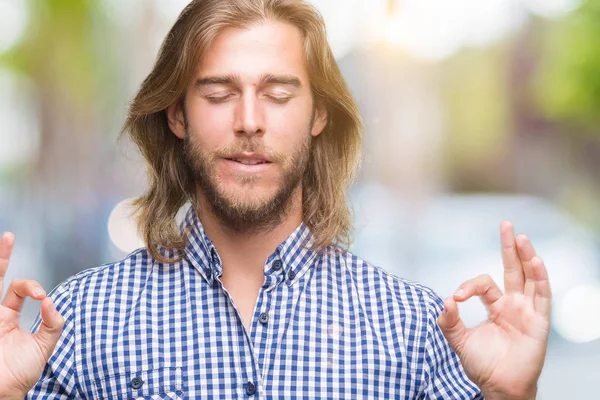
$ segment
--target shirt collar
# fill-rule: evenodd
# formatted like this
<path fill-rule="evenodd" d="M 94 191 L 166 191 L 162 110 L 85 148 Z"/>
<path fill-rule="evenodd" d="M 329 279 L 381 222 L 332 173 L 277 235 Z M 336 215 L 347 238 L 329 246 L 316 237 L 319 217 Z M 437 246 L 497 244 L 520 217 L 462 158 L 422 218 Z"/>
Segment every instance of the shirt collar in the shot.
<path fill-rule="evenodd" d="M 214 277 L 222 275 L 222 265 L 216 249 L 208 237 L 198 217 L 194 207 L 190 206 L 180 226 L 182 232 L 187 231 L 185 257 L 190 264 L 200 272 L 211 286 L 214 281 Z"/>
<path fill-rule="evenodd" d="M 314 263 L 319 251 L 310 249 L 313 242 L 313 235 L 309 228 L 302 222 L 288 238 L 277 247 L 273 254 L 268 257 L 264 267 L 265 279 L 264 287 L 269 288 L 284 280 L 291 285 L 301 279 L 304 274 Z M 222 274 L 222 264 L 219 254 L 206 233 L 197 215 L 195 208 L 190 206 L 180 226 L 182 231 L 188 230 L 185 254 L 189 263 L 200 272 L 210 285 L 214 284 L 214 279 Z"/>

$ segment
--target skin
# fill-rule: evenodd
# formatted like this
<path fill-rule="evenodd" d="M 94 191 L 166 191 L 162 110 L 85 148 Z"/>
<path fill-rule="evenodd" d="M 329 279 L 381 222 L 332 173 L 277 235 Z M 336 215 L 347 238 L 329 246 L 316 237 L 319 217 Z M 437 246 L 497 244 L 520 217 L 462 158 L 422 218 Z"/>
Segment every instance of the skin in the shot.
<path fill-rule="evenodd" d="M 199 155 L 206 157 L 216 193 L 242 211 L 255 210 L 272 201 L 285 183 L 284 178 L 291 168 L 290 161 L 308 135 L 313 137 L 320 134 L 328 121 L 324 107 L 313 103 L 303 52 L 301 34 L 295 27 L 282 23 L 269 21 L 244 30 L 229 28 L 220 33 L 200 61 L 197 70 L 186 91 L 185 112 L 176 104 L 167 110 L 170 129 L 178 138 L 195 143 Z M 501 224 L 501 240 L 505 274 L 505 293 L 486 275 L 464 282 L 455 295 L 445 300 L 445 310 L 437 320 L 440 328 L 458 355 L 467 374 L 483 391 L 487 399 L 527 399 L 535 397 L 537 383 L 544 361 L 548 338 L 551 295 L 546 269 L 525 235 L 514 236 L 512 225 L 506 221 Z M 268 257 L 302 222 L 302 189 L 300 181 L 289 197 L 285 209 L 273 222 L 257 230 L 224 224 L 203 190 L 198 188 L 199 214 L 204 227 L 217 249 L 223 263 L 222 283 L 231 295 L 247 330 L 250 325 L 258 292 L 264 280 L 264 263 Z M 38 333 L 32 335 L 18 328 L 18 313 L 25 297 L 44 299 L 45 294 L 34 294 L 34 288 L 42 288 L 34 281 L 12 282 L 0 310 L 0 398 L 22 398 L 39 377 L 58 339 L 63 322 L 48 298 L 43 301 L 41 311 L 44 322 Z M 466 329 L 458 314 L 457 302 L 463 302 L 474 296 L 480 297 L 488 307 L 489 319 L 473 329 Z M 239 151 L 248 140 L 263 152 L 276 155 L 268 166 L 256 167 L 241 166 L 226 159 L 229 150 Z M 12 234 L 6 234 L 0 242 L 0 280 L 6 272 L 14 241 Z M 297 79 L 300 86 L 265 80 L 266 74 Z M 228 83 L 215 83 L 214 77 L 236 77 Z M 18 358 L 23 361 L 17 364 L 7 362 Z M 221 96 L 217 103 L 209 100 Z M 288 98 L 283 103 L 278 97 Z"/>
<path fill-rule="evenodd" d="M 326 108 L 314 103 L 304 56 L 302 34 L 297 28 L 279 21 L 254 25 L 248 29 L 227 28 L 219 34 L 200 60 L 194 79 L 190 81 L 185 96 L 185 116 L 178 103 L 168 109 L 169 127 L 180 140 L 186 138 L 186 125 L 192 140 L 206 157 L 224 152 L 229 154 L 241 151 L 245 142 L 252 141 L 267 154 L 274 154 L 271 165 L 253 171 L 220 157 L 211 165 L 217 192 L 223 197 L 235 200 L 238 207 L 251 209 L 272 200 L 280 189 L 287 171 L 294 166 L 292 161 L 308 135 L 314 137 L 321 133 L 327 122 Z M 205 229 L 218 251 L 223 263 L 222 282 L 234 300 L 245 326 L 249 330 L 258 293 L 264 281 L 264 265 L 267 258 L 302 222 L 302 189 L 300 181 L 289 198 L 286 212 L 277 223 L 266 226 L 259 233 L 254 229 L 232 229 L 230 224 L 226 224 L 213 212 L 211 203 L 204 192 L 198 188 L 199 215 Z M 213 83 L 226 80 L 231 81 L 226 83 Z"/>
<path fill-rule="evenodd" d="M 481 275 L 462 284 L 452 297 L 445 299 L 445 310 L 437 321 L 448 341 L 457 353 L 467 374 L 484 392 L 486 399 L 534 399 L 537 392 L 537 383 L 544 363 L 548 341 L 550 322 L 551 291 L 547 271 L 542 260 L 538 257 L 528 237 L 524 235 L 514 236 L 513 224 L 505 220 L 500 226 L 505 293 L 503 293 L 489 275 Z M 489 318 L 474 328 L 467 329 L 459 316 L 457 302 L 463 302 L 478 295 L 488 309 Z"/>
<path fill-rule="evenodd" d="M 52 300 L 46 294 L 40 284 L 32 280 L 13 280 L 8 288 L 0 306 L 0 383 L 0 399 L 23 399 L 27 391 L 36 383 L 60 336 L 64 322 L 63 317 L 55 310 Z M 41 316 L 43 321 L 39 329 L 34 335 L 19 327 L 19 316 L 24 302 L 27 297 L 42 301 L 41 308 Z M 4 233 L 0 240 L 0 297 L 2 297 L 3 281 L 14 245 L 15 239 L 12 233 Z"/>

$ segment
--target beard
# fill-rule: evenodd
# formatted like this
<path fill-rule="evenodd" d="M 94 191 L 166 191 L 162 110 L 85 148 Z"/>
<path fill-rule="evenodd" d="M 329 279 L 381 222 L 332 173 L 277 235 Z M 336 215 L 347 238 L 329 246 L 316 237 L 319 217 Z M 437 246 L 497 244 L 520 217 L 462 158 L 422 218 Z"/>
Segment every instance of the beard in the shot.
<path fill-rule="evenodd" d="M 267 231 L 281 223 L 290 210 L 292 203 L 292 195 L 299 187 L 307 168 L 310 155 L 312 119 L 300 143 L 290 156 L 275 152 L 265 146 L 261 138 L 254 135 L 241 137 L 232 144 L 207 154 L 203 152 L 202 147 L 196 140 L 185 114 L 184 119 L 186 130 L 183 149 L 184 159 L 189 168 L 197 187 L 201 190 L 209 205 L 213 214 L 227 227 L 239 233 L 255 233 Z M 257 198 L 250 196 L 255 185 L 261 178 L 260 176 L 241 174 L 235 177 L 237 184 L 244 188 L 244 194 L 225 191 L 220 183 L 215 170 L 218 161 L 240 152 L 253 152 L 263 154 L 273 163 L 273 167 L 279 167 L 283 170 L 276 189 L 272 194 Z"/>

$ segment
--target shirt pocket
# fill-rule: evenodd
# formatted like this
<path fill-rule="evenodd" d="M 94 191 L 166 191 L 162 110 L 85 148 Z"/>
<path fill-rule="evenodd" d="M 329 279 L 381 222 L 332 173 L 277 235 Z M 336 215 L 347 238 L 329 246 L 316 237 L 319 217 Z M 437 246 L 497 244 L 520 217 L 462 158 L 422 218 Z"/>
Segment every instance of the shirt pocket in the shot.
<path fill-rule="evenodd" d="M 169 367 L 142 371 L 126 372 L 113 375 L 100 379 L 94 381 L 95 399 L 184 399 L 182 376 L 182 372 L 180 367 Z"/>

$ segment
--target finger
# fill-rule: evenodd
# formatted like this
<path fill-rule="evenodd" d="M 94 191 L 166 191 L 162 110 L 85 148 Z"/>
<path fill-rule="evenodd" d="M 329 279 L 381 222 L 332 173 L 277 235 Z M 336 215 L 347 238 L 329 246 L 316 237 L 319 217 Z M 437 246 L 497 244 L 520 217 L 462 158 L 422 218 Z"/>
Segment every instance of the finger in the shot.
<path fill-rule="evenodd" d="M 17 312 L 20 312 L 26 298 L 30 297 L 36 300 L 41 300 L 46 297 L 46 293 L 39 283 L 33 280 L 16 280 L 12 281 L 2 302 L 2 305 L 11 309 Z"/>
<path fill-rule="evenodd" d="M 551 301 L 552 297 L 547 270 L 542 259 L 536 256 L 531 260 L 533 273 L 535 281 L 535 295 L 534 306 L 537 312 L 545 316 L 550 317 Z"/>
<path fill-rule="evenodd" d="M 51 298 L 47 297 L 42 301 L 41 310 L 41 314 L 42 322 L 37 332 L 33 336 L 42 350 L 46 362 L 49 359 L 60 337 L 64 324 L 64 319 L 55 308 Z"/>
<path fill-rule="evenodd" d="M 520 233 L 515 240 L 517 244 L 518 253 L 522 264 L 525 277 L 525 282 L 523 292 L 524 294 L 533 300 L 535 293 L 535 280 L 533 272 L 533 268 L 531 262 L 532 258 L 536 256 L 536 253 L 530 240 L 526 235 Z"/>
<path fill-rule="evenodd" d="M 501 236 L 501 240 L 502 256 L 504 268 L 504 286 L 506 292 L 517 292 L 522 293 L 523 291 L 525 279 L 524 278 L 523 268 L 516 247 L 514 232 L 512 223 L 509 221 L 503 221 L 500 226 Z"/>
<path fill-rule="evenodd" d="M 438 325 L 448 342 L 457 354 L 462 354 L 462 351 L 468 331 L 460 317 L 457 304 L 451 296 L 444 301 L 444 309 L 438 318 Z"/>
<path fill-rule="evenodd" d="M 2 298 L 3 286 L 4 277 L 7 269 L 14 244 L 14 235 L 9 232 L 5 232 L 0 239 L 0 298 Z"/>
<path fill-rule="evenodd" d="M 463 283 L 453 295 L 454 300 L 461 302 L 465 301 L 474 296 L 479 296 L 483 302 L 488 307 L 490 306 L 502 297 L 503 293 L 494 281 L 489 275 L 484 274 Z"/>

